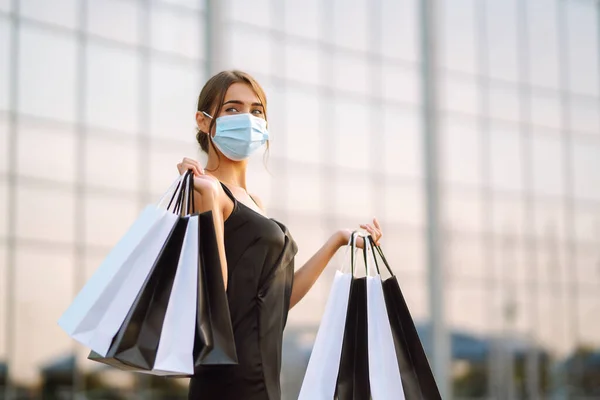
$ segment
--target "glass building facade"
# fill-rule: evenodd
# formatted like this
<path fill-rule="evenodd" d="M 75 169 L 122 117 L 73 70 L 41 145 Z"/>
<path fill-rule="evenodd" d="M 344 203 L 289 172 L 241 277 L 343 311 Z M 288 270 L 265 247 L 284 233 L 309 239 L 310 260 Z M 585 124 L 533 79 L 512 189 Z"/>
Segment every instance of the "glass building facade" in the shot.
<path fill-rule="evenodd" d="M 266 167 L 261 154 L 250 161 L 249 188 L 264 200 L 270 214 L 288 225 L 300 247 L 296 265 L 301 266 L 337 228 L 355 227 L 376 215 L 384 226 L 383 248 L 396 273 L 436 371 L 444 359 L 431 339 L 431 313 L 443 316 L 449 359 L 447 397 L 488 399 L 597 398 L 600 392 L 600 343 L 600 8 L 593 0 L 285 0 L 24 0 L 0 0 L 0 399 L 135 398 L 185 398 L 185 381 L 153 379 L 106 369 L 86 359 L 87 353 L 58 328 L 56 321 L 145 204 L 156 201 L 177 175 L 175 164 L 184 156 L 202 158 L 195 140 L 195 104 L 203 82 L 220 69 L 240 68 L 255 76 L 267 91 L 271 144 Z M 340 254 L 336 257 L 307 297 L 291 311 L 286 330 L 282 384 L 285 400 L 297 395 Z M 438 265 L 430 265 L 428 205 L 439 204 Z M 436 165 L 438 195 L 433 200 L 427 184 L 429 165 Z M 424 155 L 426 137 L 435 135 L 435 161 Z M 440 274 L 443 290 L 432 294 L 430 272 Z M 435 76 L 426 75 L 426 60 L 435 60 Z M 428 4 L 433 18 L 426 24 L 422 4 Z M 433 100 L 423 92 L 428 83 L 435 89 Z"/>

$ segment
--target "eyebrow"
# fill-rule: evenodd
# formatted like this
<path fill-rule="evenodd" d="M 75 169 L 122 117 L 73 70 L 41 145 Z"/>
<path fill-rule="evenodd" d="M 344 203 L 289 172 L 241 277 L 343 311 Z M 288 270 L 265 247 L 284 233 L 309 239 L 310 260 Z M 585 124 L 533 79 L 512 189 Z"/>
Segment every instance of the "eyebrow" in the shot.
<path fill-rule="evenodd" d="M 244 105 L 245 103 L 239 100 L 230 100 L 223 103 L 223 106 L 227 104 L 235 104 Z M 259 106 L 264 108 L 264 106 L 260 103 L 255 102 L 250 105 L 252 106 Z"/>

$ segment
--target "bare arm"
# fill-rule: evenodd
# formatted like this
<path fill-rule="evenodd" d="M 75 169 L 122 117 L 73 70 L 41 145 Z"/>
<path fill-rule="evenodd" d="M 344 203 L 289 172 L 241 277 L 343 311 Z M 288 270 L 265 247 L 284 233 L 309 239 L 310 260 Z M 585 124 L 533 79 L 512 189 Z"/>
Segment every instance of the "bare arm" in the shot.
<path fill-rule="evenodd" d="M 216 237 L 224 284 L 225 289 L 227 289 L 228 281 L 228 275 L 227 264 L 224 241 L 224 208 L 220 193 L 222 190 L 216 178 L 204 174 L 203 170 L 197 161 L 185 157 L 182 162 L 177 165 L 180 175 L 191 169 L 194 174 L 195 208 L 197 212 L 204 212 L 211 211 L 212 213 Z"/>
<path fill-rule="evenodd" d="M 228 281 L 228 275 L 227 264 L 224 241 L 224 220 L 222 203 L 218 200 L 222 197 L 219 194 L 220 187 L 218 187 L 214 178 L 208 176 L 194 177 L 194 189 L 197 194 L 195 205 L 198 212 L 204 212 L 211 211 L 212 213 L 217 244 L 225 289 L 227 289 Z"/>
<path fill-rule="evenodd" d="M 294 273 L 294 281 L 292 289 L 290 304 L 290 309 L 294 306 L 305 296 L 316 281 L 339 248 L 347 243 L 344 231 L 338 231 L 328 239 L 326 243 L 299 269 Z"/>
<path fill-rule="evenodd" d="M 332 235 L 328 240 L 300 269 L 295 272 L 290 303 L 290 309 L 298 303 L 309 291 L 339 248 L 349 243 L 352 231 L 347 229 L 343 229 Z M 363 224 L 359 226 L 368 232 L 374 240 L 377 245 L 382 236 L 381 228 L 378 221 L 374 217 L 373 224 Z M 364 238 L 358 236 L 356 243 L 358 248 L 364 248 Z"/>

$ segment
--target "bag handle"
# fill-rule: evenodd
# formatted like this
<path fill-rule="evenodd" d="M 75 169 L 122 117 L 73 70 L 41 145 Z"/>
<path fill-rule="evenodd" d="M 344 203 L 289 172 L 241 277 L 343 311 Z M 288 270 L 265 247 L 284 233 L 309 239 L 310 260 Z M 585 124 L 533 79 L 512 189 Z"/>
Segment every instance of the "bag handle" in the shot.
<path fill-rule="evenodd" d="M 348 252 L 352 253 L 350 258 L 351 272 L 354 277 L 355 256 L 356 250 L 356 236 L 358 233 L 357 231 L 353 231 L 348 242 L 344 256 L 342 262 L 342 267 L 340 268 L 340 272 L 345 273 L 347 266 L 346 261 L 348 256 Z"/>
<path fill-rule="evenodd" d="M 177 178 L 165 192 L 161 197 L 157 203 L 157 207 L 162 207 L 167 197 L 171 194 L 171 199 L 169 202 L 169 206 L 168 204 L 167 209 L 169 208 L 181 185 L 181 183 L 185 177 L 184 173 Z"/>
<path fill-rule="evenodd" d="M 369 234 L 369 240 L 370 242 L 373 255 L 377 268 L 378 274 L 379 272 L 379 268 L 377 264 L 377 259 L 375 251 L 377 251 L 386 268 L 392 277 L 395 276 L 387 260 L 386 259 L 380 246 L 376 244 L 371 236 Z"/>
<path fill-rule="evenodd" d="M 178 187 L 179 190 L 173 212 L 181 216 L 189 214 L 183 214 L 187 211 L 189 211 L 190 205 L 190 197 L 194 194 L 190 192 L 190 184 L 193 189 L 193 172 L 189 169 L 185 174 L 183 179 Z M 175 193 L 169 204 L 169 208 L 175 196 Z"/>

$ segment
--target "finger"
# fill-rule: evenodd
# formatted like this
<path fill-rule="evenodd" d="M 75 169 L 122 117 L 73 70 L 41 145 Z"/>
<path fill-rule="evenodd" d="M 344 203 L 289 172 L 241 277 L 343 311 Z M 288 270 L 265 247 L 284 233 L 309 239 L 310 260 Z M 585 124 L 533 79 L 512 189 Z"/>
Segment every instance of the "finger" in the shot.
<path fill-rule="evenodd" d="M 380 231 L 381 231 L 381 227 L 378 220 L 374 216 L 373 221 L 373 223 L 376 228 Z"/>
<path fill-rule="evenodd" d="M 361 225 L 361 228 L 365 229 L 371 236 L 374 236 L 375 232 L 373 227 L 367 224 L 368 225 Z"/>

